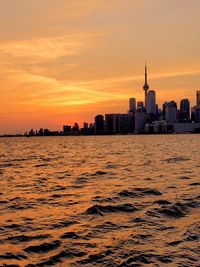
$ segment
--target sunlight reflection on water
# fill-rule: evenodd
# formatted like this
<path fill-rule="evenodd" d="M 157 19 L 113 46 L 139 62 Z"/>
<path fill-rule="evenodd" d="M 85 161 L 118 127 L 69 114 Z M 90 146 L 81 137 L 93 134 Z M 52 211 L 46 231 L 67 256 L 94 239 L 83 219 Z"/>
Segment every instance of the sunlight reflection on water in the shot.
<path fill-rule="evenodd" d="M 200 202 L 199 157 L 200 139 L 199 135 L 165 135 L 161 136 L 125 136 L 77 137 L 11 138 L 0 139 L 0 234 L 0 266 L 11 264 L 18 266 L 69 266 L 143 266 L 147 264 L 151 266 L 198 266 L 200 259 L 200 225 L 199 208 Z"/>

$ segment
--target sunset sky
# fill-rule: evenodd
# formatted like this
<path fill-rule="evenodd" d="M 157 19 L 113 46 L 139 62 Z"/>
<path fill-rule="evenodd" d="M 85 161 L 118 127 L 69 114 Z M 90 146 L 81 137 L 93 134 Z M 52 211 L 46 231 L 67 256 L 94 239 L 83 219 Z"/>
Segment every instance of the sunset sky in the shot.
<path fill-rule="evenodd" d="M 76 121 L 82 125 L 83 121 L 92 122 L 95 114 L 102 114 L 114 112 L 128 112 L 128 98 L 135 97 L 139 100 L 143 100 L 144 68 L 144 63 L 147 59 L 148 67 L 150 88 L 156 90 L 157 103 L 161 105 L 164 100 L 175 100 L 179 102 L 181 98 L 189 98 L 194 105 L 195 101 L 195 93 L 200 87 L 200 0 L 0 0 L 0 75 L 1 79 L 0 90 L 0 134 L 23 132 L 32 128 L 36 129 L 42 127 L 61 131 L 63 124 L 71 124 Z"/>

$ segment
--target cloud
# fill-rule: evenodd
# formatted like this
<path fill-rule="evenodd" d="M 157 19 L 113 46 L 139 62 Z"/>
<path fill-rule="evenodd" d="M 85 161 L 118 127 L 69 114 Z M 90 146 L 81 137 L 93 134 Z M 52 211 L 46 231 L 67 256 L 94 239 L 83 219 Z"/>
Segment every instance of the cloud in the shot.
<path fill-rule="evenodd" d="M 1 42 L 0 45 L 0 52 L 13 57 L 18 58 L 37 58 L 37 60 L 45 59 L 43 60 L 53 59 L 64 56 L 69 55 L 77 54 L 83 46 L 83 42 L 82 42 L 73 36 L 58 36 L 60 37 L 45 38 L 41 38 L 33 40 L 25 40 L 17 41 Z"/>

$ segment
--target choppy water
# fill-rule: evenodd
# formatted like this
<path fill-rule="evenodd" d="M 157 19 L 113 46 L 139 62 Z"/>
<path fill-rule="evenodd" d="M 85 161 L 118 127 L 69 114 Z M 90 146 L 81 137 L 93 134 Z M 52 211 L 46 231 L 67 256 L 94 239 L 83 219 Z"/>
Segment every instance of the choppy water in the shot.
<path fill-rule="evenodd" d="M 164 136 L 129 136 L 83 137 L 24 138 L 0 139 L 0 266 L 111 266 L 115 267 L 138 266 L 200 266 L 200 135 L 166 135 Z"/>

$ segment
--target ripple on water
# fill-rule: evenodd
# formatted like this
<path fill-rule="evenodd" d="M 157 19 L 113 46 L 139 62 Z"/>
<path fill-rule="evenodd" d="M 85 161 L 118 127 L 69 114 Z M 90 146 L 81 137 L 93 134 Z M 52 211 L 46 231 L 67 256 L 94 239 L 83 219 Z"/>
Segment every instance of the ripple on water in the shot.
<path fill-rule="evenodd" d="M 0 266 L 24 266 L 28 267 L 43 266 L 110 267 L 163 266 L 198 267 L 200 260 L 200 225 L 199 216 L 200 200 L 199 165 L 198 158 L 200 143 L 199 135 L 159 136 L 112 136 L 90 137 L 58 137 L 7 139 L 1 139 L 1 145 L 0 159 L 0 212 L 1 218 L 0 233 L 1 239 Z"/>
<path fill-rule="evenodd" d="M 6 241 L 9 241 L 10 243 L 17 244 L 21 242 L 30 242 L 34 240 L 41 240 L 46 239 L 51 237 L 51 235 L 49 234 L 41 234 L 39 235 L 32 236 L 22 235 L 12 236 L 7 238 Z"/>
<path fill-rule="evenodd" d="M 58 248 L 60 246 L 61 242 L 59 240 L 55 240 L 50 243 L 43 243 L 38 245 L 30 246 L 24 249 L 25 252 L 30 253 L 46 253 L 52 250 L 54 250 Z"/>
<path fill-rule="evenodd" d="M 134 189 L 124 190 L 123 190 L 117 194 L 120 195 L 122 197 L 132 197 L 134 198 L 139 197 L 152 196 L 150 195 L 155 196 L 159 196 L 163 194 L 159 191 L 155 189 L 151 188 L 132 188 Z"/>
<path fill-rule="evenodd" d="M 137 208 L 135 207 L 131 204 L 127 203 L 128 204 L 118 205 L 104 205 L 106 206 L 100 205 L 94 205 L 87 209 L 86 214 L 89 215 L 104 215 L 106 213 L 111 213 L 124 212 L 128 213 L 137 211 Z"/>

